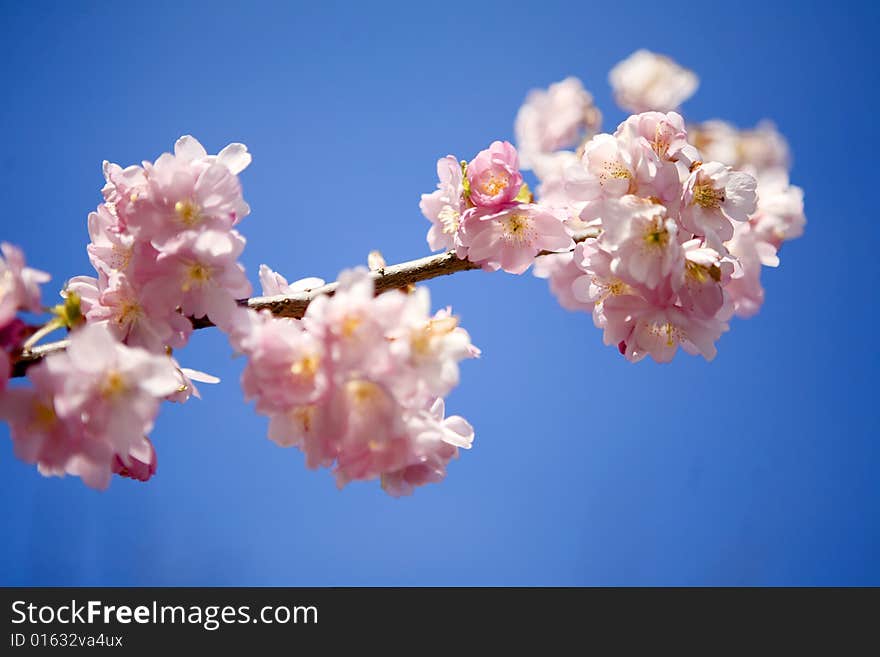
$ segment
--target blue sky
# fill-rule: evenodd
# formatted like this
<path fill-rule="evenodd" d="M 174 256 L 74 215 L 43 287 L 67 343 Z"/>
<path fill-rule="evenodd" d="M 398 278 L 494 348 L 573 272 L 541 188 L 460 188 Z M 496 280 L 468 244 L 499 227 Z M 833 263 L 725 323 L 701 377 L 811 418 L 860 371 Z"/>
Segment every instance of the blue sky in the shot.
<path fill-rule="evenodd" d="M 128 164 L 156 157 L 182 134 L 193 133 L 213 152 L 233 140 L 247 143 L 255 160 L 242 179 L 253 213 L 240 227 L 249 241 L 243 259 L 253 282 L 262 261 L 293 278 L 315 275 L 330 279 L 378 247 L 390 263 L 427 254 L 418 195 L 434 188 L 434 161 L 448 153 L 468 158 L 495 139 L 511 139 L 514 114 L 528 90 L 576 74 L 594 94 L 611 129 L 624 117 L 612 104 L 606 78 L 609 67 L 641 46 L 664 52 L 699 72 L 702 88 L 683 108 L 689 119 L 724 118 L 745 126 L 769 116 L 790 140 L 794 156 L 793 181 L 806 190 L 807 236 L 782 248 L 782 267 L 764 274 L 767 302 L 756 319 L 734 321 L 712 364 L 681 354 L 672 365 L 630 364 L 606 346 L 588 316 L 563 311 L 538 279 L 472 271 L 430 283 L 435 307 L 451 304 L 485 356 L 467 364 L 447 407 L 469 418 L 478 431 L 474 448 L 451 465 L 447 481 L 394 501 L 372 483 L 336 490 L 330 473 L 307 471 L 300 453 L 278 448 L 265 438 L 266 421 L 243 404 L 238 379 L 241 369 L 219 332 L 201 331 L 181 355 L 182 362 L 225 379 L 182 408 L 166 404 L 152 437 L 159 451 L 159 474 L 147 485 L 117 479 L 104 494 L 88 490 L 77 479 L 45 479 L 13 456 L 7 429 L 0 426 L 0 490 L 7 518 L 0 529 L 0 585 L 319 585 L 880 584 L 878 449 L 875 215 L 877 68 L 878 9 L 868 3 L 651 3 L 545 3 L 474 3 L 125 3 L 0 3 L 2 226 L 0 237 L 24 247 L 31 263 L 53 273 L 47 299 L 69 276 L 88 273 L 86 215 L 100 201 L 102 159 Z"/>

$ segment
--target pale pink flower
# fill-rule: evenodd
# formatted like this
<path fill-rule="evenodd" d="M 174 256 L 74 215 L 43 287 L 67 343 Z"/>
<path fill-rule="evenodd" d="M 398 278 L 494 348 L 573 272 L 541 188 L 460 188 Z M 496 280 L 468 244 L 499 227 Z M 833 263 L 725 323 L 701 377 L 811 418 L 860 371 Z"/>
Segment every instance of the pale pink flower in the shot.
<path fill-rule="evenodd" d="M 178 387 L 178 379 L 174 368 L 167 356 L 158 356 L 139 348 L 128 347 L 117 341 L 105 327 L 88 325 L 71 334 L 70 343 L 66 351 L 54 353 L 45 359 L 46 370 L 53 381 L 55 397 L 55 410 L 63 420 L 83 419 L 86 433 L 90 440 L 106 443 L 125 460 L 130 450 L 151 430 L 162 398 L 173 393 Z"/>
<path fill-rule="evenodd" d="M 736 258 L 741 268 L 724 289 L 734 305 L 736 315 L 745 318 L 753 316 L 759 311 L 764 299 L 764 290 L 760 281 L 762 266 L 777 267 L 779 262 L 775 246 L 760 239 L 750 224 L 737 224 L 733 238 L 725 244 L 729 251 Z"/>
<path fill-rule="evenodd" d="M 482 265 L 485 269 L 493 271 L 500 269 L 510 273 L 521 274 L 532 264 L 536 256 L 543 251 L 555 251 L 571 249 L 574 244 L 564 222 L 565 217 L 555 210 L 535 204 L 520 204 L 498 211 L 473 209 L 466 213 L 460 231 L 460 239 L 468 260 Z"/>
<path fill-rule="evenodd" d="M 679 242 L 676 222 L 666 216 L 666 207 L 632 195 L 616 200 L 610 200 L 606 203 L 602 221 L 604 232 L 601 243 L 615 255 L 611 268 L 614 274 L 631 285 L 641 285 L 653 290 L 664 284 L 676 288 L 680 285 L 684 262 L 684 255 Z"/>
<path fill-rule="evenodd" d="M 693 239 L 682 245 L 685 256 L 684 275 L 678 291 L 679 302 L 683 309 L 692 315 L 707 318 L 717 317 L 724 320 L 729 319 L 734 307 L 723 311 L 725 304 L 725 287 L 730 283 L 733 273 L 739 270 L 739 263 L 727 256 L 706 245 L 699 239 Z"/>
<path fill-rule="evenodd" d="M 187 231 L 165 244 L 156 264 L 155 269 L 144 286 L 144 294 L 171 308 L 179 306 L 183 315 L 197 317 L 207 316 L 222 328 L 236 306 L 236 299 L 248 297 L 251 292 L 251 287 L 238 260 L 246 241 L 237 231 L 204 230 L 200 232 Z"/>
<path fill-rule="evenodd" d="M 242 376 L 242 386 L 247 400 L 256 400 L 256 410 L 264 415 L 282 412 L 294 406 L 305 405 L 318 401 L 329 388 L 328 365 L 323 342 L 305 330 L 298 320 L 273 317 L 269 312 L 262 312 L 253 324 L 249 333 L 240 341 L 239 348 L 249 359 Z"/>
<path fill-rule="evenodd" d="M 408 405 L 419 405 L 435 398 L 447 395 L 459 382 L 459 361 L 479 356 L 479 350 L 472 345 L 469 334 L 458 325 L 458 320 L 447 307 L 430 316 L 430 294 L 427 288 L 419 288 L 413 293 L 408 295 L 397 325 L 386 332 L 390 352 L 398 372 L 392 379 L 390 386 L 398 398 Z"/>
<path fill-rule="evenodd" d="M 592 96 L 577 78 L 569 77 L 564 80 L 552 84 L 546 89 L 532 89 L 518 112 L 515 124 L 516 139 L 523 166 L 527 168 L 533 167 L 536 156 L 576 146 L 583 137 L 595 133 L 601 124 L 601 114 L 594 104 Z"/>
<path fill-rule="evenodd" d="M 389 494 L 396 497 L 412 494 L 415 488 L 430 483 L 438 483 L 445 478 L 447 463 L 458 456 L 458 448 L 470 449 L 474 435 L 473 427 L 463 418 L 459 416 L 445 417 L 444 401 L 438 398 L 428 410 L 413 414 L 407 420 L 411 446 L 408 462 L 403 468 L 381 474 L 382 488 Z"/>
<path fill-rule="evenodd" d="M 185 346 L 193 329 L 190 320 L 179 313 L 174 306 L 167 304 L 164 298 L 157 298 L 155 294 L 140 292 L 133 287 L 126 276 L 119 274 L 109 281 L 103 276 L 99 279 L 84 277 L 76 277 L 68 282 L 65 290 L 77 293 L 81 300 L 81 308 L 89 324 L 105 325 L 116 339 L 130 346 L 142 347 L 153 352 L 163 352 L 166 347 L 178 348 Z"/>
<path fill-rule="evenodd" d="M 455 240 L 461 218 L 467 206 L 464 197 L 464 191 L 462 165 L 451 154 L 437 161 L 437 173 L 439 181 L 436 190 L 428 194 L 422 194 L 420 204 L 421 212 L 432 224 L 426 237 L 432 251 L 453 249 L 456 245 Z"/>
<path fill-rule="evenodd" d="M 733 237 L 734 222 L 745 222 L 756 209 L 756 180 L 746 173 L 735 171 L 729 167 L 718 162 L 702 163 L 693 169 L 684 187 L 681 200 L 680 217 L 683 227 L 695 235 L 713 238 L 722 242 L 729 240 Z"/>
<path fill-rule="evenodd" d="M 166 153 L 158 158 L 154 164 L 145 163 L 147 185 L 124 214 L 124 221 L 127 228 L 138 240 L 150 241 L 162 251 L 165 242 L 178 236 L 183 230 L 228 230 L 250 211 L 241 196 L 241 188 L 237 177 L 224 165 L 216 162 L 204 168 Z"/>
<path fill-rule="evenodd" d="M 86 485 L 100 489 L 108 487 L 112 472 L 111 466 L 114 453 L 112 447 L 104 441 L 88 439 L 81 416 L 61 418 L 56 410 L 55 395 L 58 388 L 57 378 L 48 371 L 47 360 L 28 368 L 28 378 L 33 384 L 33 388 L 10 388 L 0 395 L 0 417 L 8 423 L 16 457 L 28 463 L 37 464 L 42 476 L 63 476 L 67 474 L 81 477 Z"/>
<path fill-rule="evenodd" d="M 326 284 L 323 279 L 312 277 L 305 278 L 289 283 L 285 277 L 274 271 L 265 264 L 261 264 L 259 270 L 259 279 L 261 284 L 263 296 L 268 296 L 289 295 L 316 289 Z"/>
<path fill-rule="evenodd" d="M 658 363 L 670 362 L 679 347 L 691 354 L 701 354 L 707 360 L 713 360 L 717 352 L 714 342 L 729 328 L 725 322 L 713 318 L 707 319 L 691 316 L 678 307 L 658 307 L 641 297 L 624 295 L 609 298 L 603 303 L 606 322 L 603 339 L 607 345 L 617 345 L 623 355 L 632 362 L 636 362 L 649 355 Z"/>
<path fill-rule="evenodd" d="M 635 113 L 653 110 L 663 112 L 675 110 L 696 91 L 700 81 L 695 73 L 684 68 L 668 57 L 642 49 L 637 51 L 613 67 L 609 74 L 609 79 L 617 104 L 624 109 Z"/>
<path fill-rule="evenodd" d="M 334 363 L 345 370 L 353 370 L 370 374 L 385 372 L 390 366 L 390 354 L 385 337 L 386 332 L 397 325 L 406 301 L 406 295 L 398 291 L 389 291 L 375 298 L 373 280 L 365 267 L 342 271 L 338 279 L 339 285 L 332 297 L 321 295 L 309 304 L 303 322 L 307 330 L 313 335 L 325 341 L 327 350 Z"/>
<path fill-rule="evenodd" d="M 23 252 L 17 247 L 4 241 L 0 246 L 0 310 L 0 327 L 4 326 L 11 321 L 19 310 L 24 310 L 36 313 L 42 312 L 40 285 L 49 281 L 50 277 L 47 273 L 26 266 Z"/>
<path fill-rule="evenodd" d="M 570 167 L 565 171 L 567 185 L 566 190 L 573 200 L 590 201 L 601 197 L 618 198 L 637 190 L 637 163 L 632 149 L 612 135 L 603 133 L 594 136 L 585 146 L 581 159 L 583 167 Z"/>
<path fill-rule="evenodd" d="M 758 198 L 756 212 L 751 216 L 750 221 L 757 238 L 769 243 L 778 249 L 786 241 L 799 237 L 803 234 L 806 221 L 803 205 L 803 190 L 799 187 L 790 185 L 787 173 L 780 169 L 772 169 L 759 174 L 757 190 Z"/>
<path fill-rule="evenodd" d="M 619 125 L 614 134 L 615 137 L 625 140 L 643 140 L 656 155 L 659 160 L 672 160 L 688 145 L 687 132 L 684 121 L 680 114 L 674 111 L 666 112 L 649 111 L 632 115 Z"/>
<path fill-rule="evenodd" d="M 97 271 L 109 276 L 118 273 L 127 273 L 133 260 L 135 247 L 134 238 L 121 228 L 117 216 L 112 213 L 108 205 L 100 204 L 96 211 L 89 214 L 88 219 L 88 229 L 91 242 L 87 247 L 90 261 Z"/>
<path fill-rule="evenodd" d="M 467 166 L 467 175 L 470 201 L 477 207 L 489 209 L 499 209 L 514 202 L 523 184 L 523 179 L 519 169 L 519 161 L 516 149 L 508 142 L 495 141 L 486 149 L 480 152 Z"/>
<path fill-rule="evenodd" d="M 624 295 L 631 295 L 635 292 L 611 270 L 615 256 L 604 248 L 600 241 L 594 238 L 590 238 L 576 245 L 573 255 L 573 262 L 582 272 L 581 276 L 572 277 L 571 292 L 575 300 L 593 310 L 593 320 L 597 328 L 604 328 L 606 322 L 603 310 L 606 299 Z"/>

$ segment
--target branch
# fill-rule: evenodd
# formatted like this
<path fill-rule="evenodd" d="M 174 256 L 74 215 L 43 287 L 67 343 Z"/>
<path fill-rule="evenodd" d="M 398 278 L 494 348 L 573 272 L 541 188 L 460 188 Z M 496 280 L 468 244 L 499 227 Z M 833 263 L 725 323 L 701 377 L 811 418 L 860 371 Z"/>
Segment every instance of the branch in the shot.
<path fill-rule="evenodd" d="M 458 258 L 452 251 L 425 257 L 381 268 L 371 272 L 377 295 L 390 289 L 404 289 L 419 282 L 464 271 L 480 269 L 480 265 Z M 338 281 L 323 286 L 288 295 L 257 297 L 240 300 L 239 304 L 255 310 L 268 310 L 277 317 L 302 318 L 312 300 L 322 295 L 333 295 L 338 286 Z M 23 350 L 17 357 L 13 357 L 12 377 L 24 376 L 28 367 L 48 355 L 65 349 L 68 343 L 66 339 Z M 588 229 L 573 235 L 574 242 L 580 242 L 598 235 L 598 229 Z M 206 328 L 214 325 L 207 317 L 191 318 L 194 329 Z M 543 251 L 537 255 L 549 255 L 553 252 Z"/>

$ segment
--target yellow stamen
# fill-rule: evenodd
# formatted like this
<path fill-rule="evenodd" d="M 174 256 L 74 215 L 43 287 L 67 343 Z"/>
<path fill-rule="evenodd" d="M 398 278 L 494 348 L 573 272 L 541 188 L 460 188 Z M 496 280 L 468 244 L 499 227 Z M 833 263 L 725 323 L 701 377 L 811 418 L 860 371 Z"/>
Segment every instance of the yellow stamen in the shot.
<path fill-rule="evenodd" d="M 715 189 L 709 182 L 696 184 L 693 189 L 693 203 L 705 208 L 713 209 L 719 207 L 725 200 L 724 189 Z"/>
<path fill-rule="evenodd" d="M 198 204 L 188 198 L 186 201 L 179 201 L 175 203 L 175 211 L 181 221 L 185 226 L 190 227 L 198 223 L 201 219 L 201 210 Z"/>

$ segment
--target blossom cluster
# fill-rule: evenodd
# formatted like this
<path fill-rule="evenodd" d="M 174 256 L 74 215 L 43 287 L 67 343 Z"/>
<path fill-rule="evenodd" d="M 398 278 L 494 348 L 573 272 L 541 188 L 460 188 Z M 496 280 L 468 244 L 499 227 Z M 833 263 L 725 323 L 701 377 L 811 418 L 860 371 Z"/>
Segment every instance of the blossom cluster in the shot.
<path fill-rule="evenodd" d="M 217 382 L 214 377 L 178 366 L 170 352 L 186 345 L 193 327 L 190 317 L 206 317 L 222 328 L 228 328 L 239 298 L 249 296 L 251 288 L 238 259 L 246 242 L 234 227 L 250 212 L 243 199 L 238 175 L 251 160 L 243 144 L 231 144 L 213 157 L 192 137 L 184 136 L 175 144 L 174 153 L 165 153 L 155 161 L 125 168 L 104 162 L 104 201 L 88 218 L 88 254 L 97 276 L 77 276 L 66 283 L 60 316 L 46 325 L 72 328 L 67 350 L 52 353 L 27 371 L 31 387 L 9 388 L 0 397 L 0 416 L 10 424 L 16 453 L 48 475 L 76 474 L 92 487 L 106 488 L 113 473 L 145 481 L 156 471 L 156 452 L 148 437 L 163 400 L 183 402 L 198 392 L 192 381 Z M 27 271 L 15 277 L 17 294 L 0 293 L 3 305 L 16 303 L 40 312 L 31 284 L 41 276 Z M 13 250 L 6 256 L 10 273 L 20 269 L 20 256 Z"/>
<path fill-rule="evenodd" d="M 570 77 L 543 90 L 531 91 L 517 116 L 515 131 L 524 160 L 538 178 L 537 199 L 528 198 L 528 216 L 513 196 L 518 188 L 526 191 L 515 147 L 498 141 L 470 162 L 458 165 L 452 155 L 438 161 L 439 189 L 422 197 L 421 211 L 432 224 L 427 240 L 433 249 L 447 249 L 488 269 L 521 273 L 534 263 L 536 275 L 549 279 L 550 288 L 565 308 L 591 312 L 608 345 L 615 345 L 627 359 L 637 361 L 648 355 L 660 363 L 671 360 L 679 348 L 712 360 L 716 353 L 716 343 L 734 314 L 745 317 L 755 314 L 764 299 L 759 277 L 762 266 L 777 266 L 780 244 L 802 234 L 804 223 L 802 191 L 788 182 L 788 146 L 772 125 L 765 123 L 750 131 L 739 131 L 724 122 L 713 121 L 688 127 L 676 109 L 700 84 L 695 74 L 666 57 L 642 49 L 615 67 L 609 75 L 615 98 L 624 109 L 638 112 L 622 122 L 612 134 L 596 134 L 601 116 L 580 81 Z M 578 245 L 566 244 L 559 223 L 569 237 L 579 237 Z M 516 217 L 531 217 L 526 229 Z M 510 204 L 499 212 L 492 204 Z"/>
<path fill-rule="evenodd" d="M 279 445 L 303 450 L 308 468 L 333 467 L 340 488 L 350 481 L 380 479 L 383 489 L 395 496 L 409 494 L 417 486 L 443 480 L 448 462 L 458 454 L 459 448 L 470 448 L 474 431 L 461 416 L 445 417 L 444 398 L 459 381 L 459 361 L 480 355 L 448 308 L 431 315 L 428 290 L 420 287 L 410 294 L 395 289 L 375 297 L 373 280 L 366 269 L 342 271 L 334 296 L 320 296 L 311 302 L 302 320 L 275 317 L 266 311 L 241 310 L 231 335 L 234 345 L 248 358 L 241 382 L 247 399 L 255 400 L 256 412 L 270 417 L 269 438 Z M 283 277 L 264 267 L 261 273 L 265 295 L 280 290 L 300 289 L 319 280 L 288 285 Z"/>
<path fill-rule="evenodd" d="M 179 366 L 172 354 L 187 344 L 196 323 L 217 325 L 244 360 L 243 393 L 269 421 L 268 437 L 282 447 L 299 447 L 309 468 L 332 467 L 338 485 L 376 479 L 395 497 L 444 478 L 449 462 L 473 443 L 474 430 L 463 417 L 445 415 L 445 399 L 459 381 L 459 363 L 480 353 L 449 308 L 432 313 L 427 289 L 412 287 L 377 294 L 374 271 L 345 270 L 333 286 L 313 277 L 292 283 L 263 264 L 258 272 L 264 296 L 295 295 L 308 306 L 300 320 L 242 306 L 252 289 L 239 260 L 246 242 L 237 227 L 250 212 L 238 176 L 252 160 L 244 144 L 231 144 L 213 156 L 187 135 L 154 161 L 126 167 L 104 162 L 103 202 L 88 217 L 88 254 L 96 275 L 71 278 L 62 291 L 63 302 L 50 310 L 42 307 L 40 288 L 49 275 L 26 266 L 22 251 L 6 243 L 0 247 L 0 418 L 9 423 L 16 454 L 45 475 L 76 475 L 93 488 L 105 488 L 114 474 L 145 481 L 156 473 L 157 453 L 149 437 L 163 401 L 184 402 L 198 393 L 193 381 L 216 383 L 215 377 Z M 804 232 L 803 192 L 789 183 L 790 149 L 771 123 L 745 131 L 719 120 L 687 125 L 678 110 L 700 83 L 695 74 L 662 55 L 640 50 L 611 70 L 609 78 L 617 104 L 633 113 L 611 133 L 599 133 L 602 116 L 582 83 L 574 77 L 529 93 L 514 122 L 518 148 L 498 140 L 466 162 L 449 155 L 437 161 L 438 188 L 421 197 L 420 209 L 431 225 L 426 238 L 432 250 L 446 250 L 487 270 L 521 274 L 532 266 L 565 308 L 591 313 L 606 342 L 630 360 L 670 361 L 679 349 L 711 359 L 733 316 L 752 316 L 762 305 L 761 267 L 778 265 L 780 247 Z M 28 385 L 10 385 L 13 368 L 43 336 L 62 326 L 70 331 L 68 340 L 27 370 Z M 28 314 L 53 313 L 43 326 L 28 324 Z M 539 182 L 534 196 L 523 175 L 529 167 Z M 385 268 L 376 251 L 368 258 L 372 269 Z"/>
<path fill-rule="evenodd" d="M 480 265 L 488 271 L 502 270 L 519 275 L 527 270 L 542 251 L 568 250 L 574 246 L 571 235 L 565 224 L 563 215 L 551 207 L 534 203 L 528 188 L 523 182 L 517 150 L 508 142 L 496 141 L 470 161 L 459 163 L 452 154 L 439 160 L 437 166 L 439 182 L 434 192 L 422 195 L 420 206 L 423 214 L 432 223 L 426 239 L 433 250 L 454 250 L 459 257 Z"/>

